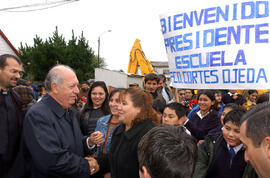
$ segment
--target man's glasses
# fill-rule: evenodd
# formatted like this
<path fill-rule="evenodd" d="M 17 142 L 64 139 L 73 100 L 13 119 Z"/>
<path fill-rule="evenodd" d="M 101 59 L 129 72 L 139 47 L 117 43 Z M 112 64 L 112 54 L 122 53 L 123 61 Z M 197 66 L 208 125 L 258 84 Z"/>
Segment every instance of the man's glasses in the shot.
<path fill-rule="evenodd" d="M 21 78 L 24 74 L 24 72 L 23 71 L 19 71 L 15 69 L 12 69 L 8 71 L 13 74 L 19 74 Z"/>

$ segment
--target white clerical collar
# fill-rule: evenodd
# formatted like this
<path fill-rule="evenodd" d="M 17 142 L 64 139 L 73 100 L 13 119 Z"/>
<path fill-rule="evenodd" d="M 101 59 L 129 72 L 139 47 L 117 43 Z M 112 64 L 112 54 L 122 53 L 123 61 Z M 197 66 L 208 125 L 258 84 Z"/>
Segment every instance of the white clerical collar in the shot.
<path fill-rule="evenodd" d="M 4 94 L 2 95 L 7 95 L 9 90 L 5 91 L 0 88 L 0 93 Z"/>

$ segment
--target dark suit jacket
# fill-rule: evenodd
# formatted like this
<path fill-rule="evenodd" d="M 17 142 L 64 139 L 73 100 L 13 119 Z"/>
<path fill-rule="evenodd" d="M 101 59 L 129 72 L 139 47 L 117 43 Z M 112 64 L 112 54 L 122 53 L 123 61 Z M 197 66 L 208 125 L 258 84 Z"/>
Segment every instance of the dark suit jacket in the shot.
<path fill-rule="evenodd" d="M 85 155 L 90 153 L 86 143 L 86 137 L 83 137 L 79 127 L 78 123 L 72 110 L 68 112 L 57 103 L 51 96 L 46 94 L 40 102 L 32 106 L 26 115 L 24 124 L 22 141 L 21 143 L 19 155 L 11 171 L 11 177 L 14 178 L 18 177 L 37 178 L 55 178 L 60 177 L 84 178 L 88 178 L 90 174 L 89 164 L 84 158 Z"/>

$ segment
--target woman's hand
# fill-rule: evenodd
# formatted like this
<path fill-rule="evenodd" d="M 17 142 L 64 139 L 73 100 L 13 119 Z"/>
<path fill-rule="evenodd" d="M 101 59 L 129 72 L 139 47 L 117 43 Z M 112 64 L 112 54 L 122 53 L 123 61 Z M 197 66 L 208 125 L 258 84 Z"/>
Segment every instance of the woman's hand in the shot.
<path fill-rule="evenodd" d="M 89 137 L 88 142 L 89 146 L 92 146 L 96 144 L 98 146 L 104 142 L 104 138 L 102 133 L 99 131 L 95 131 L 97 132 L 93 132 Z"/>

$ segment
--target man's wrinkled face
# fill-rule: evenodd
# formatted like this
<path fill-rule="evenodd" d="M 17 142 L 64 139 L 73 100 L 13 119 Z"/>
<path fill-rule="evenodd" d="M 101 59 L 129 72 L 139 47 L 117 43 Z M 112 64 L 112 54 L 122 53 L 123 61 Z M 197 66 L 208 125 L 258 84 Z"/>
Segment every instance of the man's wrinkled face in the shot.
<path fill-rule="evenodd" d="M 79 93 L 78 84 L 79 84 L 78 80 L 76 76 L 73 72 L 67 70 L 62 73 L 63 77 L 63 82 L 62 80 L 61 84 L 56 84 L 55 91 L 55 95 L 56 99 L 59 103 L 61 105 L 65 108 L 68 108 L 72 106 L 75 102 Z"/>
<path fill-rule="evenodd" d="M 6 60 L 6 64 L 7 64 L 4 68 L 0 68 L 0 86 L 2 89 L 6 89 L 11 87 L 15 87 L 23 72 L 22 71 L 22 65 L 19 64 L 15 59 L 8 57 Z"/>

